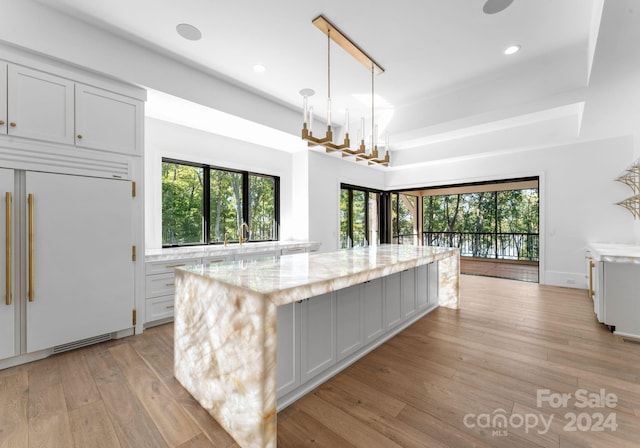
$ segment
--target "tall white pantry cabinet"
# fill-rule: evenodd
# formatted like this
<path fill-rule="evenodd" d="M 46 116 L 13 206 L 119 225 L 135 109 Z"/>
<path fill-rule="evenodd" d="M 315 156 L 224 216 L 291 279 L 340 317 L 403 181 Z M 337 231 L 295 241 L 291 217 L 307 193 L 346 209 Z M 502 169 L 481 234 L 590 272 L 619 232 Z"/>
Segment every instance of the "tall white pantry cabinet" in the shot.
<path fill-rule="evenodd" d="M 144 258 L 142 176 L 144 102 L 146 93 L 143 89 L 8 46 L 0 46 L 0 369 L 90 343 L 130 334 L 143 328 L 136 318 L 138 305 L 143 305 Z"/>

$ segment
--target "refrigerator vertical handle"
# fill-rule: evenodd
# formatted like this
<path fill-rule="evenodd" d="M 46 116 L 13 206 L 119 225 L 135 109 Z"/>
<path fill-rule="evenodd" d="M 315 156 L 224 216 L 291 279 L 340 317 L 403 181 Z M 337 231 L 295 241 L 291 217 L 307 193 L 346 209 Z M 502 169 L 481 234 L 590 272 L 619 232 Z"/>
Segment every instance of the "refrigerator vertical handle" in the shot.
<path fill-rule="evenodd" d="M 28 301 L 33 302 L 35 297 L 34 286 L 34 195 L 30 193 L 28 196 Z"/>
<path fill-rule="evenodd" d="M 5 197 L 5 205 L 6 209 L 5 212 L 6 223 L 5 246 L 5 274 L 6 296 L 6 305 L 11 305 L 12 301 L 12 192 L 6 192 Z"/>
<path fill-rule="evenodd" d="M 589 258 L 589 296 L 591 297 L 595 296 L 595 292 L 593 286 L 593 268 L 596 266 L 591 258 Z"/>

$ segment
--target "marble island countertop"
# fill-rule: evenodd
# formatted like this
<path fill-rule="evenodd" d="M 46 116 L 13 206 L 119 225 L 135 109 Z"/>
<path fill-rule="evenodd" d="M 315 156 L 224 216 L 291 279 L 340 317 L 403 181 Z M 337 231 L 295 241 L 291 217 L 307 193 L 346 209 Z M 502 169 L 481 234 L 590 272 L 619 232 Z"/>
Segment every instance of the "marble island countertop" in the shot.
<path fill-rule="evenodd" d="M 277 314 L 279 306 L 306 298 L 311 304 L 316 297 L 326 293 L 437 261 L 438 305 L 454 308 L 459 307 L 459 249 L 415 246 L 382 245 L 323 253 L 307 253 L 223 262 L 212 265 L 192 265 L 179 268 L 175 271 L 174 374 L 178 381 L 219 424 L 244 448 L 277 448 Z M 378 287 L 383 296 L 384 281 Z"/>
<path fill-rule="evenodd" d="M 223 283 L 226 288 L 234 289 L 239 293 L 249 291 L 263 295 L 278 306 L 333 291 L 436 261 L 448 259 L 458 249 L 423 246 L 381 245 L 324 253 L 305 253 L 276 257 L 270 257 L 219 263 L 212 265 L 196 265 L 186 266 L 179 269 Z M 446 304 L 456 308 L 458 304 Z"/>
<path fill-rule="evenodd" d="M 599 261 L 621 263 L 640 263 L 640 245 L 607 243 L 591 243 L 586 246 L 595 261 Z"/>
<path fill-rule="evenodd" d="M 221 244 L 213 245 L 202 245 L 192 246 L 172 247 L 157 249 L 147 249 L 145 255 L 145 261 L 150 262 L 171 260 L 178 258 L 193 258 L 213 256 L 253 253 L 276 251 L 284 249 L 292 249 L 303 248 L 311 250 L 316 250 L 320 247 L 320 242 L 308 241 L 272 241 L 268 242 L 250 242 L 242 244 L 236 243 L 232 243 L 225 246 Z"/>

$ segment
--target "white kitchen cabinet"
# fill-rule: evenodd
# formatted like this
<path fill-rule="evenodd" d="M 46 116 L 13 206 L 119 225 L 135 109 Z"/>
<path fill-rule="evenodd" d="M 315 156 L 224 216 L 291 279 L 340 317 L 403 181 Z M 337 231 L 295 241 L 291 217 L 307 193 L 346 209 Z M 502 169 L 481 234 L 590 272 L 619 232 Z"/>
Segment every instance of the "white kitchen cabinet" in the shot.
<path fill-rule="evenodd" d="M 411 317 L 415 314 L 417 309 L 416 304 L 416 269 L 410 269 L 401 272 L 401 286 L 402 308 L 403 319 L 407 319 Z"/>
<path fill-rule="evenodd" d="M 229 255 L 219 255 L 217 256 L 213 256 L 205 257 L 202 259 L 202 263 L 206 266 L 211 266 L 224 262 L 233 260 L 233 256 Z"/>
<path fill-rule="evenodd" d="M 300 306 L 296 302 L 277 307 L 277 374 L 276 378 L 277 390 L 277 397 L 280 397 L 297 388 L 300 384 Z"/>
<path fill-rule="evenodd" d="M 437 261 L 427 265 L 428 267 L 428 300 L 430 306 L 437 305 L 439 304 L 439 265 Z"/>
<path fill-rule="evenodd" d="M 385 331 L 384 311 L 383 288 L 382 286 L 383 280 L 379 278 L 364 283 L 363 288 L 363 298 L 364 330 L 365 343 L 367 344 L 381 336 Z"/>
<path fill-rule="evenodd" d="M 72 81 L 33 69 L 9 63 L 8 67 L 7 100 L 7 120 L 8 124 L 7 133 L 12 136 L 30 138 L 65 144 L 74 144 L 74 85 Z"/>
<path fill-rule="evenodd" d="M 143 144 L 143 103 L 135 99 L 83 84 L 77 83 L 75 87 L 75 145 L 84 147 L 133 155 L 141 155 Z"/>
<path fill-rule="evenodd" d="M 300 367 L 301 382 L 304 383 L 336 363 L 336 303 L 335 294 L 329 293 L 303 300 L 300 306 L 300 338 L 301 342 Z"/>
<path fill-rule="evenodd" d="M 7 109 L 7 69 L 8 65 L 0 60 L 0 134 L 6 134 L 8 126 Z"/>
<path fill-rule="evenodd" d="M 403 319 L 402 311 L 401 288 L 401 273 L 395 273 L 383 278 L 384 288 L 385 314 L 385 328 L 388 329 L 392 328 L 400 324 Z"/>
<path fill-rule="evenodd" d="M 0 169 L 0 192 L 2 203 L 0 214 L 0 276 L 2 280 L 0 284 L 1 291 L 0 312 L 0 360 L 17 355 L 16 339 L 16 302 L 13 296 L 13 261 L 14 257 L 12 244 L 14 227 L 13 216 L 14 181 L 14 170 Z M 9 239 L 9 248 L 5 245 Z"/>
<path fill-rule="evenodd" d="M 284 248 L 281 250 L 281 254 L 284 255 L 288 255 L 302 253 L 306 253 L 307 249 L 304 247 L 292 247 L 288 248 Z"/>
<path fill-rule="evenodd" d="M 604 305 L 604 323 L 610 326 L 618 334 L 634 337 L 640 337 L 640 264 L 632 263 L 606 262 L 600 262 L 596 264 L 603 264 L 603 273 L 604 285 L 598 285 Z"/>
<path fill-rule="evenodd" d="M 134 308 L 134 274 L 132 254 L 133 238 L 133 206 L 131 182 L 47 173 L 25 172 L 25 190 L 33 205 L 28 205 L 27 224 L 33 227 L 33 238 L 27 242 L 28 303 L 26 309 L 26 352 L 31 352 L 99 335 L 118 331 L 132 327 L 132 312 Z M 90 263 L 86 261 L 87 246 L 93 253 Z"/>
<path fill-rule="evenodd" d="M 416 268 L 416 306 L 417 310 L 421 310 L 429 306 L 429 265 L 422 265 L 417 267 Z"/>
<path fill-rule="evenodd" d="M 364 288 L 360 285 L 356 285 L 336 291 L 336 328 L 337 360 L 340 361 L 360 349 L 364 346 L 363 309 L 363 304 L 362 295 Z"/>
<path fill-rule="evenodd" d="M 248 260 L 262 258 L 270 258 L 280 256 L 280 251 L 271 250 L 269 251 L 260 251 L 243 253 L 239 253 L 235 254 L 234 259 L 237 261 L 244 260 Z"/>
<path fill-rule="evenodd" d="M 146 287 L 145 298 L 145 325 L 149 326 L 154 324 L 164 323 L 173 318 L 174 314 L 175 269 L 186 265 L 203 263 L 201 258 L 185 258 L 145 263 L 145 283 Z"/>

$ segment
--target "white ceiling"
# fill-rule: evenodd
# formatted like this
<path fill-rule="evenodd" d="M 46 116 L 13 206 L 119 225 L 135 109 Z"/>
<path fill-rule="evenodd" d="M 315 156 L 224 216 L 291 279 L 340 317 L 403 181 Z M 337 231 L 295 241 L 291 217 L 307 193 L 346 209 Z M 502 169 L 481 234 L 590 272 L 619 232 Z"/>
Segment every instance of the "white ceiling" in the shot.
<path fill-rule="evenodd" d="M 169 1 L 147 0 L 41 0 L 47 5 L 207 71 L 266 97 L 296 108 L 301 106 L 300 88 L 313 88 L 316 92 L 313 101 L 318 115 L 325 116 L 327 39 L 310 21 L 322 13 L 380 64 L 387 72 L 375 77 L 376 94 L 389 103 L 388 111 L 376 110 L 379 120 L 386 114 L 394 150 L 409 152 L 398 160 L 415 161 L 409 154 L 432 154 L 424 159 L 442 158 L 439 143 L 459 138 L 461 147 L 475 133 L 485 137 L 521 126 L 534 135 L 537 122 L 548 136 L 577 133 L 582 111 L 582 98 L 565 94 L 587 86 L 595 34 L 599 25 L 602 0 L 516 0 L 503 12 L 487 16 L 482 10 L 485 0 L 397 0 L 393 1 L 351 0 L 298 0 L 246 1 L 195 0 Z M 352 136 L 360 115 L 370 115 L 370 72 L 333 44 L 331 61 L 333 112 L 335 122 L 342 125 L 344 107 L 350 108 Z M 176 24 L 189 23 L 201 29 L 202 40 L 187 41 L 176 33 Z M 522 45 L 521 52 L 506 57 L 502 51 L 511 44 Z M 251 69 L 256 64 L 263 64 L 268 71 L 258 74 Z M 480 151 L 471 142 L 467 152 Z"/>

